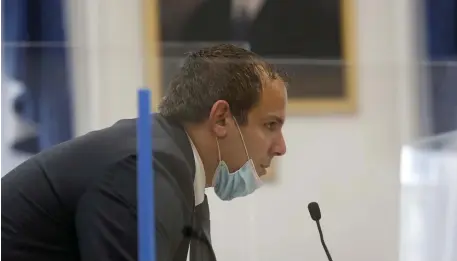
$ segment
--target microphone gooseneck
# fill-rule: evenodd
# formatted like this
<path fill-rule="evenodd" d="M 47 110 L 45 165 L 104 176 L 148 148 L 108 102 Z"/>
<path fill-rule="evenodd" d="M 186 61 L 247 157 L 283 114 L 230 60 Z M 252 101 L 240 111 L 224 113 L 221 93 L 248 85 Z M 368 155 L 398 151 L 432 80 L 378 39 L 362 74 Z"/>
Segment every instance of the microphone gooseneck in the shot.
<path fill-rule="evenodd" d="M 321 214 L 319 206 L 317 202 L 311 202 L 310 204 L 309 202 L 308 208 L 311 218 L 316 222 L 320 238 L 321 243 L 323 247 L 329 261 L 333 261 L 329 251 L 325 243 L 322 230 L 320 224 Z"/>

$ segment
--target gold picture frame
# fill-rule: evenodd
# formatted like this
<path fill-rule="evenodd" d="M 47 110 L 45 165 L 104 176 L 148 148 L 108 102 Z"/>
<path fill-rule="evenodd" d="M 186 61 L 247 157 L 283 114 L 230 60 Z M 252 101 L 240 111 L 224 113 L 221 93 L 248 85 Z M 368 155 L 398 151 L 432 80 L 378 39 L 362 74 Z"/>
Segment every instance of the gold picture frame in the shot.
<path fill-rule="evenodd" d="M 296 98 L 289 96 L 289 100 L 287 113 L 294 116 L 309 115 L 337 114 L 342 113 L 347 114 L 354 113 L 357 108 L 357 72 L 356 53 L 355 4 L 355 0 L 339 0 L 341 13 L 342 49 L 345 66 L 344 73 L 344 94 L 340 97 L 300 98 Z M 143 46 L 145 55 L 144 64 L 144 82 L 152 91 L 152 100 L 153 110 L 157 111 L 157 107 L 163 94 L 163 87 L 164 85 L 161 64 L 161 44 L 159 23 L 160 19 L 159 12 L 159 0 L 143 0 L 143 16 L 144 42 Z"/>

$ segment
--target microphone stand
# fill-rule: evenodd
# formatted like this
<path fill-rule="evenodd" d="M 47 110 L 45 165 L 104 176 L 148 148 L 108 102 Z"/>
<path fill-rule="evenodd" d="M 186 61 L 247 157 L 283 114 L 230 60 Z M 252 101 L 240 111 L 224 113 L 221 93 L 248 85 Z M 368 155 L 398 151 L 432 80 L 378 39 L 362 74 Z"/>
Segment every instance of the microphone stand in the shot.
<path fill-rule="evenodd" d="M 319 220 L 316 220 L 316 222 L 318 230 L 320 236 L 320 240 L 326 254 L 329 261 L 333 261 L 326 245 L 323 237 L 323 234 Z"/>

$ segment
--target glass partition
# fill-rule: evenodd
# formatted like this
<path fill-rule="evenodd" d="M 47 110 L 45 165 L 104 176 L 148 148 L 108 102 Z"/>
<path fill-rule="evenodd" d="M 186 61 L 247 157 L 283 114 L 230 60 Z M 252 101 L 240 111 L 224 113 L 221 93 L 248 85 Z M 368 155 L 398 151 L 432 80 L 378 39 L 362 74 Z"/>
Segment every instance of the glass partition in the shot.
<path fill-rule="evenodd" d="M 446 134 L 426 139 L 414 144 L 406 146 L 402 149 L 401 170 L 401 220 L 400 261 L 452 261 L 457 260 L 457 130 Z"/>

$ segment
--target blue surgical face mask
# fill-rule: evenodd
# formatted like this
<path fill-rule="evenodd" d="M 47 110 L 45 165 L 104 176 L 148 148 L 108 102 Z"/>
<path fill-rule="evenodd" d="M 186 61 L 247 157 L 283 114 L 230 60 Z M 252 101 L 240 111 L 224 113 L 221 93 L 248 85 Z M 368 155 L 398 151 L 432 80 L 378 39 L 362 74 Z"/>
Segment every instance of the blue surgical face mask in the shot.
<path fill-rule="evenodd" d="M 248 160 L 240 169 L 232 173 L 230 173 L 228 166 L 221 158 L 221 154 L 218 141 L 216 139 L 219 157 L 219 164 L 215 172 L 213 183 L 214 191 L 219 198 L 223 200 L 228 201 L 238 197 L 243 197 L 252 193 L 262 185 L 262 182 L 257 173 L 253 160 L 249 156 L 244 140 L 243 136 L 235 119 L 236 125 L 242 141 Z"/>

